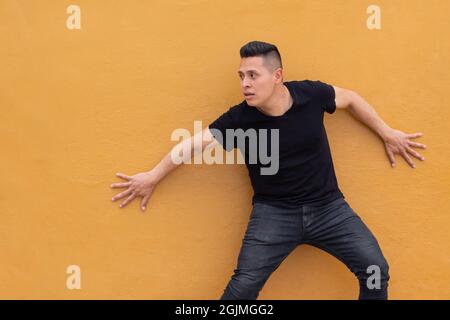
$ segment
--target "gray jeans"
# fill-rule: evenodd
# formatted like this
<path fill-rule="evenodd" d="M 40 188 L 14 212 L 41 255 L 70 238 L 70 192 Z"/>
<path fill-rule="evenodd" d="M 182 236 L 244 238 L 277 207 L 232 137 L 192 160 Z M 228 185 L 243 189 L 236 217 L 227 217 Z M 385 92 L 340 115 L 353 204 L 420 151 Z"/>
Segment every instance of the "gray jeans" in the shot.
<path fill-rule="evenodd" d="M 359 216 L 352 209 L 344 198 L 339 198 L 321 206 L 302 206 L 297 209 L 287 209 L 260 203 L 255 203 L 253 207 L 237 261 L 237 266 L 220 299 L 225 300 L 255 300 L 268 278 L 297 246 L 303 243 L 312 245 L 326 251 L 344 263 L 359 280 L 359 299 L 388 299 L 387 291 L 389 276 L 389 266 L 375 237 Z"/>

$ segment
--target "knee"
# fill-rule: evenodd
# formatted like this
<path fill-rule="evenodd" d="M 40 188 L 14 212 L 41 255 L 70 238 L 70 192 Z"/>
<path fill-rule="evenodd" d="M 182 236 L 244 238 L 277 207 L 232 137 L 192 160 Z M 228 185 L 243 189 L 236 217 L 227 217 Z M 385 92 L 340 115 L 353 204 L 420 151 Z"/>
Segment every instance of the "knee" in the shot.
<path fill-rule="evenodd" d="M 256 300 L 263 285 L 264 281 L 263 279 L 254 274 L 239 273 L 239 272 L 233 275 L 227 285 L 221 298 L 221 300 Z"/>
<path fill-rule="evenodd" d="M 388 300 L 388 282 L 390 278 L 389 273 L 389 265 L 385 258 L 383 257 L 377 259 L 372 259 L 365 269 L 357 271 L 357 276 L 359 281 L 360 287 L 360 292 L 359 299 L 363 300 L 366 299 L 373 299 Z"/>
<path fill-rule="evenodd" d="M 357 272 L 357 276 L 360 281 L 370 286 L 371 282 L 375 287 L 379 283 L 381 286 L 386 287 L 388 282 L 390 278 L 389 271 L 389 265 L 387 261 L 382 255 L 377 258 L 371 258 L 367 264 Z"/>
<path fill-rule="evenodd" d="M 390 277 L 389 272 L 389 265 L 386 259 L 383 259 L 383 262 L 381 270 L 382 276 L 384 277 L 385 281 L 389 281 Z"/>
<path fill-rule="evenodd" d="M 388 282 L 390 277 L 389 274 L 389 265 L 387 261 L 384 257 L 381 257 L 381 258 L 375 261 L 373 265 L 372 269 L 376 270 L 377 266 L 379 269 L 381 281 Z"/>

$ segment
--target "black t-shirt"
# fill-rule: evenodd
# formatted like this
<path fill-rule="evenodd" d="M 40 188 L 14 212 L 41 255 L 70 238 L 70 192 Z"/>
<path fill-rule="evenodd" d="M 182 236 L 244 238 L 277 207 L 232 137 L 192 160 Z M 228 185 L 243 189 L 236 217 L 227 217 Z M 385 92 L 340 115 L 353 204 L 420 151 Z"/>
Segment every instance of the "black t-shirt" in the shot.
<path fill-rule="evenodd" d="M 327 137 L 323 122 L 324 112 L 334 113 L 336 109 L 334 88 L 329 84 L 316 80 L 284 81 L 292 97 L 294 104 L 281 116 L 270 116 L 263 113 L 255 107 L 249 106 L 245 99 L 239 104 L 232 107 L 209 125 L 209 129 L 216 129 L 222 133 L 221 137 L 211 130 L 216 139 L 220 142 L 225 150 L 229 151 L 235 148 L 239 148 L 248 170 L 254 193 L 252 203 L 259 202 L 291 208 L 297 208 L 302 205 L 322 205 L 344 196 L 338 187 Z M 278 169 L 275 174 L 262 174 L 261 168 L 266 168 L 272 166 L 272 173 L 275 165 L 259 160 L 251 162 L 249 156 L 249 139 L 245 139 L 245 150 L 242 144 L 237 144 L 237 138 L 227 139 L 226 129 L 235 129 L 250 130 L 262 132 L 258 129 L 266 129 L 267 137 L 261 142 L 266 144 L 266 154 L 271 155 L 274 150 L 279 151 Z M 272 129 L 278 129 L 279 148 L 271 150 L 271 133 Z M 258 147 L 262 137 L 257 135 Z"/>

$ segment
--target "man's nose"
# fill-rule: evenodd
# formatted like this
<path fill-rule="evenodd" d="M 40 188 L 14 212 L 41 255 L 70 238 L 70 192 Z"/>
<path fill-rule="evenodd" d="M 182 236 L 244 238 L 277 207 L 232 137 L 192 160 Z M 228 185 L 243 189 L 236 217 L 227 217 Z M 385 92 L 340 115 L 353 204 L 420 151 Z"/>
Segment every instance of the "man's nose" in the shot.
<path fill-rule="evenodd" d="M 247 88 L 250 87 L 249 82 L 250 81 L 246 81 L 245 78 L 242 82 L 242 86 L 243 88 Z"/>

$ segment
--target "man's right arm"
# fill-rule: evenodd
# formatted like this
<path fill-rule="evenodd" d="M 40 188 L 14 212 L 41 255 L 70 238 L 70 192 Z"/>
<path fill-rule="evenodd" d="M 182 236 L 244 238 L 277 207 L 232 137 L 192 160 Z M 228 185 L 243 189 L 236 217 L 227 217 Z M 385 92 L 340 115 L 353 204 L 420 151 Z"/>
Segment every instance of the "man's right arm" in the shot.
<path fill-rule="evenodd" d="M 214 147 L 218 142 L 214 137 L 208 127 L 205 127 L 204 129 L 193 136 L 180 142 L 171 149 L 169 153 L 165 155 L 165 156 L 154 168 L 149 171 L 154 173 L 153 174 L 156 184 L 160 181 L 172 171 L 176 168 L 183 163 L 187 162 L 195 153 L 203 152 L 208 145 L 211 145 L 208 147 Z M 185 154 L 181 153 L 180 159 L 182 159 L 181 163 L 175 163 L 172 161 L 172 157 L 176 152 L 178 156 L 180 150 L 190 150 Z"/>
<path fill-rule="evenodd" d="M 130 176 L 120 173 L 115 174 L 121 178 L 127 180 L 127 182 L 113 183 L 110 188 L 121 188 L 126 187 L 126 190 L 116 195 L 112 198 L 112 202 L 127 196 L 127 197 L 120 205 L 121 209 L 135 198 L 139 196 L 142 197 L 141 204 L 141 210 L 144 211 L 154 189 L 159 182 L 172 171 L 191 157 L 196 153 L 204 151 L 207 146 L 214 147 L 218 142 L 213 136 L 208 126 L 193 136 L 180 142 L 172 148 L 156 166 L 149 171 Z M 172 156 L 174 152 L 179 152 L 179 150 L 191 150 L 185 154 L 182 153 L 182 162 L 174 164 Z"/>

